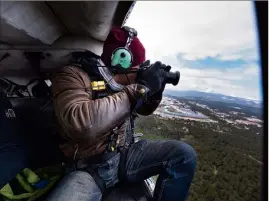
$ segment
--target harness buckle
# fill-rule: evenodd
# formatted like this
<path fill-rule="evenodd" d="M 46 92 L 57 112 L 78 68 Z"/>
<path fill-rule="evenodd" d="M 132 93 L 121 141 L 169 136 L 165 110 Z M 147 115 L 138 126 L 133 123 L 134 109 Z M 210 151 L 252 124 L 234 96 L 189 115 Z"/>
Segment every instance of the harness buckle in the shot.
<path fill-rule="evenodd" d="M 119 141 L 118 134 L 115 134 L 115 132 L 117 129 L 117 127 L 115 128 L 111 131 L 111 133 L 108 137 L 108 141 L 107 152 L 112 152 L 116 149 L 118 144 L 119 144 Z"/>
<path fill-rule="evenodd" d="M 99 91 L 107 89 L 106 88 L 105 82 L 103 81 L 92 81 L 91 83 L 93 92 L 94 91 Z"/>

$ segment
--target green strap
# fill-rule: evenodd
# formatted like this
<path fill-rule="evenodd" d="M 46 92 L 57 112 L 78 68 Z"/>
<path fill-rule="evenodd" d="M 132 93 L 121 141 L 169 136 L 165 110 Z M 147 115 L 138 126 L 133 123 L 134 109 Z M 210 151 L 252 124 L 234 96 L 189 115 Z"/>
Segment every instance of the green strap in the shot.
<path fill-rule="evenodd" d="M 33 201 L 48 193 L 54 186 L 59 180 L 60 179 L 60 175 L 59 175 L 52 177 L 49 183 L 45 188 L 41 189 L 39 189 L 31 193 L 25 193 L 18 195 L 14 195 L 11 188 L 9 184 L 7 184 L 0 190 L 0 194 L 6 198 L 10 200 L 16 200 L 27 199 L 27 201 Z"/>
<path fill-rule="evenodd" d="M 19 183 L 25 191 L 28 191 L 26 193 L 22 193 L 18 195 L 14 195 L 14 194 L 10 185 L 11 184 L 7 184 L 1 189 L 0 190 L 0 197 L 2 196 L 3 200 L 7 201 L 14 200 L 18 200 L 27 199 L 27 201 L 33 201 L 48 193 L 54 186 L 59 180 L 61 177 L 61 168 L 62 170 L 61 163 L 57 165 L 48 167 L 41 168 L 37 170 L 34 172 L 28 168 L 23 169 L 21 172 L 16 175 L 16 178 Z M 47 186 L 41 189 L 36 189 L 31 185 L 40 181 L 40 178 L 49 180 L 49 182 Z"/>
<path fill-rule="evenodd" d="M 30 184 L 26 181 L 25 180 L 21 174 L 20 173 L 16 175 L 16 178 L 20 184 L 27 192 L 32 193 L 34 192 L 34 188 L 30 185 L 32 184 Z"/>
<path fill-rule="evenodd" d="M 40 181 L 40 179 L 38 175 L 34 172 L 28 168 L 26 168 L 22 170 L 22 173 L 26 179 L 28 183 L 33 184 L 38 183 L 36 182 Z"/>
<path fill-rule="evenodd" d="M 9 199 L 10 200 L 20 200 L 22 199 L 31 197 L 34 194 L 32 193 L 25 193 L 18 195 L 14 195 L 12 190 L 9 184 L 7 184 L 0 190 L 0 194 L 5 197 Z"/>
<path fill-rule="evenodd" d="M 33 201 L 48 193 L 54 186 L 59 180 L 60 179 L 60 175 L 58 175 L 56 176 L 51 178 L 50 183 L 43 189 L 39 189 L 35 192 L 33 196 L 32 196 L 26 201 Z"/>

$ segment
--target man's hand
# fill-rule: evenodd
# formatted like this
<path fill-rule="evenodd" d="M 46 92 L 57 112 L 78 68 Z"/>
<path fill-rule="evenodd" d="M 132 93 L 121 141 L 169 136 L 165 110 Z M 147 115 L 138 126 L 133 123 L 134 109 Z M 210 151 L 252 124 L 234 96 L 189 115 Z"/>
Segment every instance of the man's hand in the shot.
<path fill-rule="evenodd" d="M 131 102 L 131 111 L 133 111 L 133 109 L 138 109 L 140 115 L 141 114 L 148 114 L 153 112 L 159 104 L 162 98 L 162 94 L 165 88 L 166 83 L 165 80 L 165 76 L 164 74 L 170 71 L 171 67 L 165 65 L 160 62 L 155 62 L 154 64 L 142 71 L 140 71 L 137 75 L 136 82 L 137 84 L 130 85 L 126 86 L 124 90 L 127 94 Z M 147 63 L 147 67 L 149 64 L 149 62 L 144 62 Z M 145 109 L 143 106 L 147 107 Z M 142 106 L 142 107 L 141 109 L 140 106 Z"/>
<path fill-rule="evenodd" d="M 144 100 L 144 99 L 149 91 L 149 89 L 143 85 L 137 84 L 133 84 L 126 86 L 123 90 L 128 95 L 131 105 L 131 110 L 132 112 L 135 107 L 136 109 L 139 100 Z"/>
<path fill-rule="evenodd" d="M 136 80 L 136 82 L 145 86 L 149 89 L 148 97 L 149 97 L 157 93 L 162 93 L 165 87 L 166 81 L 165 83 L 165 78 L 163 75 L 165 71 L 168 72 L 170 71 L 171 67 L 169 66 L 167 66 L 158 61 L 157 61 L 148 68 L 145 70 L 138 72 Z"/>

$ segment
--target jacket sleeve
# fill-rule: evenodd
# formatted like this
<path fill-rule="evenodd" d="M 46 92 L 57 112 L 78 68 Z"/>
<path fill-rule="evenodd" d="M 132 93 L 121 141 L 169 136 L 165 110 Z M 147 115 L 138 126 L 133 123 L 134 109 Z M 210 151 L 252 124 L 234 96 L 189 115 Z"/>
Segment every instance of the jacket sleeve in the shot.
<path fill-rule="evenodd" d="M 77 67 L 68 66 L 53 75 L 52 80 L 52 89 L 54 97 L 53 101 L 56 115 L 61 126 L 64 131 L 64 137 L 77 141 L 84 140 L 91 140 L 108 132 L 126 119 L 130 114 L 130 103 L 128 95 L 123 91 L 101 99 L 92 100 L 92 92 L 90 80 L 87 74 Z"/>

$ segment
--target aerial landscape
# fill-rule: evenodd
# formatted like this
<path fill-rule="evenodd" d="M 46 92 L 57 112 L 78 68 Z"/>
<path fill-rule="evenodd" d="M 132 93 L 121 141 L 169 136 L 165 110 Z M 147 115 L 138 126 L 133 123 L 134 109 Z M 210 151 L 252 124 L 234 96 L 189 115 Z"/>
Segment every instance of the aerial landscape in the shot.
<path fill-rule="evenodd" d="M 142 132 L 145 138 L 152 140 L 169 139 L 176 139 L 184 141 L 194 147 L 197 153 L 197 167 L 195 176 L 190 191 L 188 201 L 241 201 L 260 200 L 262 171 L 263 164 L 262 159 L 262 141 L 263 137 L 262 104 L 258 101 L 239 98 L 217 94 L 213 94 L 193 91 L 184 93 L 175 93 L 171 91 L 165 91 L 163 99 L 156 111 L 151 115 L 146 117 L 140 116 L 136 121 L 137 132 Z"/>
<path fill-rule="evenodd" d="M 78 200 L 127 201 L 265 201 L 267 192 L 267 132 L 266 107 L 266 72 L 268 68 L 263 48 L 268 46 L 263 37 L 269 33 L 263 30 L 269 24 L 264 21 L 263 12 L 268 10 L 268 1 L 237 1 L 132 1 L 1 1 L 0 18 L 0 160 L 2 164 L 0 171 L 0 201 Z M 149 143 L 145 140 L 178 140 L 161 143 Z M 196 168 L 194 172 L 195 160 L 193 149 L 196 153 Z"/>

